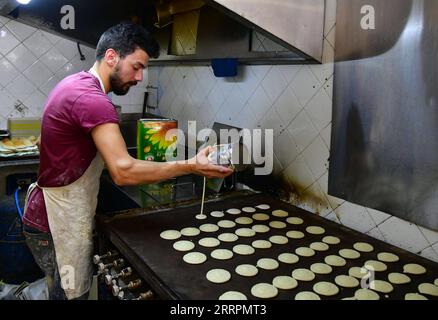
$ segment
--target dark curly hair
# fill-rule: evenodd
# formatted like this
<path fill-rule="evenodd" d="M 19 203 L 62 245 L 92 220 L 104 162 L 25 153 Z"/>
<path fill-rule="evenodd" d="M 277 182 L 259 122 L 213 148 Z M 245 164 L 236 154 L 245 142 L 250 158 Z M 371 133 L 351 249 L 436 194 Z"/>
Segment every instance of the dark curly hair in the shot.
<path fill-rule="evenodd" d="M 105 56 L 105 52 L 110 48 L 115 50 L 119 54 L 122 59 L 139 48 L 145 51 L 151 58 L 158 58 L 159 54 L 159 44 L 146 29 L 141 26 L 128 22 L 122 22 L 106 30 L 101 36 L 97 45 L 96 52 L 96 60 L 100 61 Z"/>

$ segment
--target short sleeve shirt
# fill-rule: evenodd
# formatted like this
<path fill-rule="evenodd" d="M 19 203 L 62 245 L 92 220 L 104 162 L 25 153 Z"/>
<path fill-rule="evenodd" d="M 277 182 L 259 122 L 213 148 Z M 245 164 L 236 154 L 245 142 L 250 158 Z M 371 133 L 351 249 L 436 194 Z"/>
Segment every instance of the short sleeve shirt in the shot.
<path fill-rule="evenodd" d="M 96 155 L 97 150 L 91 135 L 92 129 L 101 124 L 119 122 L 118 116 L 114 106 L 107 95 L 103 92 L 98 78 L 88 72 L 80 72 L 64 79 L 55 87 L 49 95 L 43 111 L 41 134 L 40 163 L 38 178 L 38 185 L 42 187 L 57 187 L 69 185 L 81 177 L 89 166 Z M 24 217 L 24 223 L 44 232 L 50 232 L 42 189 L 36 188 L 29 197 L 26 211 Z"/>

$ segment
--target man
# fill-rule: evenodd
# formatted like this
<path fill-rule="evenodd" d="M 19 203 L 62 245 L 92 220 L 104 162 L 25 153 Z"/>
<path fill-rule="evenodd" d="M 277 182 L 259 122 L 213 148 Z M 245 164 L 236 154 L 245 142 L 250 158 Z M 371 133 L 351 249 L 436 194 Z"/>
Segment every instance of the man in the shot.
<path fill-rule="evenodd" d="M 115 109 L 106 93 L 113 92 L 118 95 L 125 95 L 131 87 L 142 81 L 143 71 L 147 66 L 150 57 L 158 57 L 159 46 L 146 30 L 139 26 L 129 23 L 122 23 L 111 28 L 102 35 L 97 46 L 95 64 L 89 72 L 81 72 L 65 78 L 51 92 L 46 103 L 42 119 L 40 154 L 40 166 L 37 184 L 29 188 L 23 221 L 26 240 L 37 262 L 46 275 L 49 299 L 86 299 L 91 285 L 92 271 L 91 259 L 92 251 L 92 232 L 101 172 L 105 163 L 114 182 L 119 185 L 131 185 L 153 183 L 181 175 L 193 173 L 209 177 L 224 177 L 232 173 L 231 169 L 209 164 L 206 157 L 211 149 L 204 149 L 194 158 L 184 161 L 157 163 L 138 160 L 131 157 L 128 153 L 118 125 L 119 120 Z"/>

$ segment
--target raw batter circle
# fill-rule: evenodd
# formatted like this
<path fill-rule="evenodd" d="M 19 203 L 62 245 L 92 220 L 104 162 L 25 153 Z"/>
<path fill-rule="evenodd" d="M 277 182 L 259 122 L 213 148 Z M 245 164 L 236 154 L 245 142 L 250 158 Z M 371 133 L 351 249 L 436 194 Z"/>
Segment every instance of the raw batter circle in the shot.
<path fill-rule="evenodd" d="M 360 253 L 358 251 L 351 249 L 342 249 L 339 251 L 339 255 L 344 258 L 349 259 L 358 259 L 360 257 Z"/>
<path fill-rule="evenodd" d="M 269 216 L 267 214 L 261 213 L 256 213 L 252 215 L 252 218 L 255 220 L 260 221 L 264 221 L 269 220 Z"/>
<path fill-rule="evenodd" d="M 395 262 L 399 261 L 399 257 L 396 255 L 392 253 L 385 252 L 380 252 L 382 253 L 378 253 L 377 257 L 378 259 L 379 260 L 383 262 Z"/>
<path fill-rule="evenodd" d="M 224 283 L 230 280 L 231 278 L 231 273 L 224 269 L 213 269 L 209 271 L 208 271 L 206 275 L 206 277 L 210 282 L 217 283 Z"/>
<path fill-rule="evenodd" d="M 289 276 L 276 276 L 273 280 L 272 284 L 278 289 L 289 290 L 296 288 L 298 286 L 298 282 L 293 278 Z"/>
<path fill-rule="evenodd" d="M 235 222 L 238 224 L 242 224 L 246 225 L 251 224 L 253 223 L 253 219 L 252 219 L 248 217 L 240 217 L 236 219 L 235 218 Z"/>
<path fill-rule="evenodd" d="M 204 214 L 199 214 L 194 217 L 199 220 L 203 220 L 207 218 L 208 217 Z"/>
<path fill-rule="evenodd" d="M 405 296 L 405 300 L 429 300 L 426 297 L 420 294 L 416 293 L 407 293 Z"/>
<path fill-rule="evenodd" d="M 272 213 L 273 216 L 278 217 L 286 217 L 288 216 L 288 212 L 280 209 L 278 210 L 274 210 Z"/>
<path fill-rule="evenodd" d="M 360 279 L 364 278 L 368 273 L 369 272 L 367 269 L 359 267 L 351 267 L 349 271 L 348 269 L 348 274 L 353 277 Z"/>
<path fill-rule="evenodd" d="M 405 264 L 403 267 L 403 272 L 406 273 L 411 274 L 418 275 L 426 273 L 426 269 L 422 266 L 418 264 L 410 263 L 412 264 Z"/>
<path fill-rule="evenodd" d="M 402 273 L 393 272 L 395 273 L 390 273 L 388 276 L 388 280 L 393 284 L 406 284 L 411 282 L 411 278 L 406 275 Z"/>
<path fill-rule="evenodd" d="M 315 251 L 313 249 L 306 247 L 300 247 L 296 249 L 295 252 L 297 255 L 305 257 L 310 257 L 314 255 L 315 255 Z"/>
<path fill-rule="evenodd" d="M 255 248 L 260 249 L 268 249 L 272 247 L 272 246 L 271 242 L 264 240 L 256 240 L 252 242 L 252 246 Z"/>
<path fill-rule="evenodd" d="M 299 257 L 297 255 L 290 253 L 283 253 L 279 255 L 278 258 L 279 261 L 288 264 L 293 264 L 298 262 L 299 261 Z"/>
<path fill-rule="evenodd" d="M 380 298 L 378 294 L 372 290 L 366 289 L 361 288 L 356 291 L 354 295 L 355 299 L 360 300 L 379 300 Z"/>
<path fill-rule="evenodd" d="M 269 231 L 271 229 L 268 226 L 264 225 L 253 225 L 252 228 L 255 232 L 261 233 L 265 233 Z"/>
<path fill-rule="evenodd" d="M 247 300 L 247 298 L 243 293 L 236 291 L 227 291 L 220 296 L 218 300 Z"/>
<path fill-rule="evenodd" d="M 270 209 L 270 206 L 266 204 L 259 204 L 261 205 L 257 205 L 256 208 L 263 210 L 267 210 Z"/>
<path fill-rule="evenodd" d="M 342 287 L 349 288 L 353 288 L 359 286 L 359 281 L 355 278 L 351 276 L 344 275 L 340 275 L 335 278 L 335 283 L 340 286 Z"/>
<path fill-rule="evenodd" d="M 232 233 L 223 233 L 218 236 L 218 238 L 219 240 L 225 242 L 233 242 L 237 240 L 238 238 L 238 236 Z"/>
<path fill-rule="evenodd" d="M 183 260 L 187 263 L 192 264 L 200 264 L 204 263 L 207 259 L 206 255 L 202 253 L 198 252 L 192 252 L 188 253 L 183 256 Z"/>
<path fill-rule="evenodd" d="M 262 258 L 257 261 L 257 267 L 267 270 L 274 270 L 278 268 L 279 267 L 279 263 L 275 260 L 270 258 Z"/>
<path fill-rule="evenodd" d="M 191 241 L 183 240 L 182 240 L 175 242 L 173 245 L 173 247 L 175 250 L 185 252 L 183 251 L 188 251 L 192 250 L 195 246 Z"/>
<path fill-rule="evenodd" d="M 274 235 L 269 238 L 269 241 L 275 244 L 284 244 L 288 243 L 289 239 L 285 237 L 280 235 Z"/>
<path fill-rule="evenodd" d="M 242 208 L 242 211 L 248 213 L 252 213 L 256 211 L 256 209 L 251 207 L 246 207 Z"/>
<path fill-rule="evenodd" d="M 273 228 L 277 229 L 281 229 L 286 228 L 286 223 L 285 223 L 281 221 L 272 221 L 269 223 L 269 227 L 270 226 Z"/>
<path fill-rule="evenodd" d="M 235 272 L 241 276 L 250 277 L 254 276 L 258 274 L 258 270 L 257 267 L 254 266 L 249 264 L 244 264 L 240 265 L 235 268 Z"/>
<path fill-rule="evenodd" d="M 289 224 L 298 225 L 302 224 L 304 222 L 303 219 L 302 219 L 298 217 L 288 217 L 286 220 Z"/>
<path fill-rule="evenodd" d="M 351 267 L 349 270 L 349 275 L 354 277 L 360 279 L 364 278 L 369 272 L 367 269 L 359 267 Z"/>
<path fill-rule="evenodd" d="M 214 217 L 218 217 L 219 218 L 224 216 L 224 213 L 221 211 L 213 211 L 209 214 Z"/>
<path fill-rule="evenodd" d="M 235 245 L 232 250 L 236 253 L 242 255 L 250 255 L 254 253 L 255 251 L 256 250 L 252 247 L 248 245 L 244 244 L 237 244 L 239 245 Z"/>
<path fill-rule="evenodd" d="M 219 245 L 220 243 L 221 242 L 217 239 L 212 237 L 205 237 L 207 238 L 203 238 L 198 241 L 198 244 L 204 247 L 215 247 Z"/>
<path fill-rule="evenodd" d="M 167 230 L 160 233 L 160 237 L 166 240 L 173 240 L 177 239 L 181 237 L 181 233 L 179 231 L 175 230 Z"/>
<path fill-rule="evenodd" d="M 236 208 L 230 208 L 232 209 L 228 209 L 226 212 L 233 215 L 236 215 L 241 213 L 241 210 L 240 210 Z"/>
<path fill-rule="evenodd" d="M 382 263 L 382 262 L 374 260 L 369 260 L 365 262 L 364 267 L 369 270 L 377 272 L 382 272 L 387 270 L 387 268 L 386 264 Z"/>
<path fill-rule="evenodd" d="M 438 286 L 438 277 L 436 280 L 435 278 L 434 285 Z"/>
<path fill-rule="evenodd" d="M 272 298 L 278 295 L 278 289 L 272 285 L 268 283 L 261 283 L 254 285 L 251 289 L 251 294 L 254 296 L 258 298 L 263 298 L 267 299 Z"/>
<path fill-rule="evenodd" d="M 326 243 L 322 242 L 314 242 L 310 244 L 310 248 L 316 251 L 325 251 L 329 250 L 329 246 Z"/>
<path fill-rule="evenodd" d="M 383 293 L 388 293 L 392 292 L 394 288 L 393 287 L 390 283 L 382 280 L 374 280 L 370 282 L 370 289 L 374 290 L 375 291 Z"/>
<path fill-rule="evenodd" d="M 304 233 L 300 231 L 290 230 L 292 231 L 288 231 L 286 234 L 287 237 L 293 239 L 301 239 L 305 237 Z"/>
<path fill-rule="evenodd" d="M 314 280 L 315 276 L 315 274 L 311 271 L 307 269 L 302 268 L 298 268 L 298 269 L 293 270 L 292 275 L 293 278 L 300 281 L 310 281 Z"/>
<path fill-rule="evenodd" d="M 322 241 L 326 243 L 331 245 L 335 245 L 340 243 L 340 239 L 336 237 L 332 236 L 327 236 L 323 238 Z"/>
<path fill-rule="evenodd" d="M 321 300 L 319 296 L 316 294 L 312 292 L 308 291 L 302 291 L 297 294 L 294 299 L 297 300 Z"/>
<path fill-rule="evenodd" d="M 194 227 L 186 227 L 181 230 L 181 234 L 185 236 L 196 236 L 200 234 L 200 230 Z"/>
<path fill-rule="evenodd" d="M 314 283 L 313 289 L 317 294 L 327 296 L 333 296 L 339 293 L 339 288 L 334 284 L 330 282 L 323 281 L 315 284 Z"/>
<path fill-rule="evenodd" d="M 325 233 L 325 229 L 321 227 L 317 226 L 310 226 L 306 228 L 306 231 L 311 234 L 316 235 L 324 234 Z"/>
<path fill-rule="evenodd" d="M 325 263 L 331 266 L 333 266 L 340 267 L 345 265 L 346 264 L 346 260 L 343 258 L 336 255 L 330 255 L 326 257 L 325 256 L 324 262 L 325 260 Z"/>
<path fill-rule="evenodd" d="M 236 223 L 230 220 L 220 220 L 217 224 L 219 227 L 224 228 L 232 228 L 236 226 Z"/>
<path fill-rule="evenodd" d="M 249 228 L 240 228 L 235 231 L 235 234 L 241 237 L 251 237 L 255 235 L 255 231 Z"/>
<path fill-rule="evenodd" d="M 434 296 L 438 296 L 438 286 L 435 285 L 431 283 L 423 283 L 418 286 L 418 291 L 423 294 Z"/>
<path fill-rule="evenodd" d="M 367 243 L 363 242 L 358 242 L 353 245 L 353 246 L 357 251 L 364 252 L 370 252 L 374 251 L 374 247 L 371 245 Z"/>
<path fill-rule="evenodd" d="M 315 263 L 310 266 L 310 270 L 315 273 L 318 274 L 329 274 L 333 271 L 332 267 L 324 263 Z"/>
<path fill-rule="evenodd" d="M 211 257 L 212 257 L 219 260 L 227 260 L 232 258 L 233 256 L 233 252 L 227 249 L 216 249 L 211 252 Z"/>
<path fill-rule="evenodd" d="M 204 224 L 199 227 L 200 230 L 204 232 L 215 232 L 219 230 L 219 227 L 216 225 L 215 224 L 207 223 L 208 224 Z"/>

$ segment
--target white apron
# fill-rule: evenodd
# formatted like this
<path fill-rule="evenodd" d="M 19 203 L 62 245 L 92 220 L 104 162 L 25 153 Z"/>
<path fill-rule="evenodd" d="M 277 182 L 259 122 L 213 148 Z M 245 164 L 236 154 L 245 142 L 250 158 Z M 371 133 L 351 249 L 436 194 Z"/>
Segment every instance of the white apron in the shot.
<path fill-rule="evenodd" d="M 100 176 L 104 166 L 104 162 L 98 153 L 85 172 L 78 180 L 67 186 L 47 188 L 42 188 L 47 212 L 50 231 L 53 239 L 59 273 L 61 277 L 61 284 L 68 299 L 73 299 L 81 296 L 87 292 L 91 288 L 93 269 L 92 262 L 93 246 L 93 237 L 94 219 L 100 182 Z"/>

